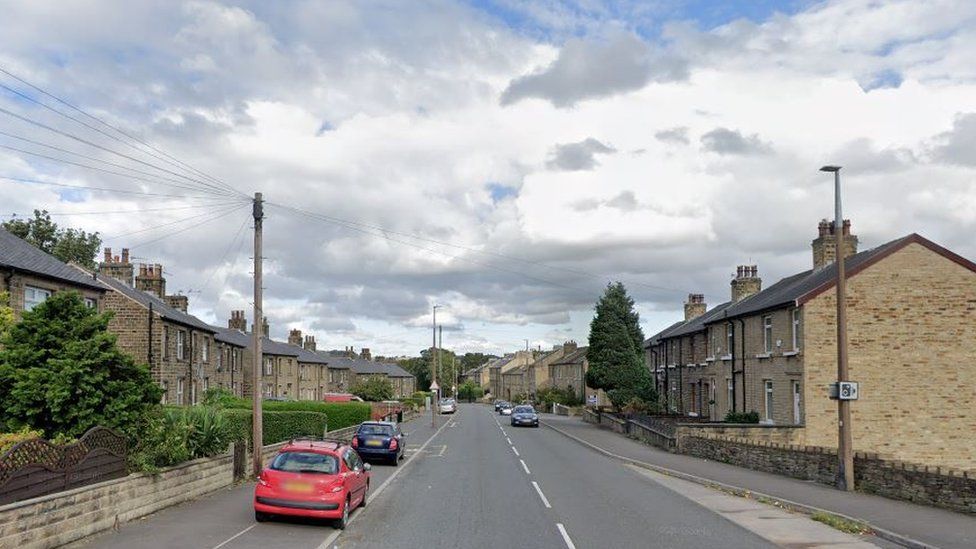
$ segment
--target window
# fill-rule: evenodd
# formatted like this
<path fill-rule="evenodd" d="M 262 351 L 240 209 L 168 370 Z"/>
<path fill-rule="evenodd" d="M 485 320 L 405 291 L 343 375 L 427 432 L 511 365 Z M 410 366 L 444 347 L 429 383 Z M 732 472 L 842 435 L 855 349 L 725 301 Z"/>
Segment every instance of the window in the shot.
<path fill-rule="evenodd" d="M 176 342 L 176 358 L 179 360 L 184 360 L 185 358 L 184 352 L 185 338 L 185 332 L 182 330 L 177 330 L 176 335 L 177 335 Z"/>
<path fill-rule="evenodd" d="M 191 381 L 190 386 L 191 392 L 191 404 L 193 405 L 197 404 L 197 382 L 192 380 Z"/>
<path fill-rule="evenodd" d="M 169 358 L 168 343 L 169 328 L 164 325 L 161 335 L 161 342 L 162 354 L 163 358 Z"/>
<path fill-rule="evenodd" d="M 307 473 L 315 473 L 333 475 L 339 471 L 338 462 L 334 456 L 313 452 L 286 452 L 278 455 L 269 466 L 270 469 L 279 471 Z"/>
<path fill-rule="evenodd" d="M 92 298 L 85 298 L 84 301 L 86 305 L 90 308 L 97 308 L 97 303 L 96 299 Z"/>
<path fill-rule="evenodd" d="M 209 378 L 204 378 L 203 384 L 203 388 L 205 394 L 209 389 L 210 387 Z"/>
<path fill-rule="evenodd" d="M 273 358 L 267 357 L 264 364 L 264 375 L 269 376 L 273 374 Z"/>
<path fill-rule="evenodd" d="M 765 380 L 764 383 L 765 405 L 765 412 L 764 417 L 767 423 L 773 423 L 773 382 L 770 380 Z"/>
<path fill-rule="evenodd" d="M 735 398 L 734 391 L 734 386 L 733 381 L 730 377 L 727 381 L 727 408 L 730 412 L 733 408 Z"/>
<path fill-rule="evenodd" d="M 731 322 L 726 325 L 727 337 L 728 353 L 726 354 L 732 355 L 734 348 L 734 328 Z"/>
<path fill-rule="evenodd" d="M 224 360 L 224 355 L 225 351 L 223 349 L 219 349 L 216 355 L 216 370 L 221 371 L 223 366 Z"/>
<path fill-rule="evenodd" d="M 161 400 L 160 404 L 164 405 L 167 404 L 168 388 L 168 383 L 163 381 L 162 386 L 162 393 Z"/>
<path fill-rule="evenodd" d="M 799 347 L 800 311 L 798 308 L 792 309 L 792 349 L 795 351 L 799 351 Z"/>
<path fill-rule="evenodd" d="M 30 286 L 25 286 L 24 293 L 24 311 L 31 311 L 38 305 L 42 303 L 52 295 L 52 291 Z"/>
<path fill-rule="evenodd" d="M 178 379 L 177 384 L 177 392 L 176 396 L 177 404 L 183 405 L 184 385 L 184 379 Z"/>
<path fill-rule="evenodd" d="M 202 337 L 201 352 L 201 361 L 205 363 L 209 361 L 209 339 L 205 337 Z"/>
<path fill-rule="evenodd" d="M 771 314 L 766 316 L 762 317 L 763 323 L 763 329 L 764 349 L 765 353 L 771 353 L 773 344 L 772 319 Z"/>
<path fill-rule="evenodd" d="M 801 416 L 801 390 L 799 381 L 791 381 L 791 391 L 793 399 L 793 415 L 794 423 L 798 425 L 802 423 Z"/>

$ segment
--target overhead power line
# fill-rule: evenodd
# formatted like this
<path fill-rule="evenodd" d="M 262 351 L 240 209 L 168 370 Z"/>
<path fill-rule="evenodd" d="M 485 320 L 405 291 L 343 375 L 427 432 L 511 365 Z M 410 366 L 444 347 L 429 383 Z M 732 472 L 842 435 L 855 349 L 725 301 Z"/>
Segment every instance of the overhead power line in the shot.
<path fill-rule="evenodd" d="M 53 217 L 66 216 L 99 215 L 124 214 L 139 214 L 147 212 L 164 212 L 215 207 L 235 204 L 238 202 L 232 202 L 225 201 L 189 206 L 158 208 L 120 210 L 98 211 L 66 212 L 46 212 L 46 214 Z M 5 217 L 26 217 L 33 214 L 21 214 L 14 212 L 10 214 L 0 214 Z"/>
<path fill-rule="evenodd" d="M 135 146 L 126 141 L 97 128 L 33 98 L 28 95 L 7 86 L 0 84 L 5 89 L 28 101 L 32 102 L 65 118 L 73 121 L 114 140 L 124 144 L 146 155 L 167 163 L 190 173 L 194 173 L 214 183 L 210 187 L 218 187 L 242 196 L 247 196 L 232 186 L 178 159 L 143 140 L 113 125 L 54 94 L 0 66 L 0 72 L 46 96 L 82 115 L 147 148 L 157 154 L 152 153 Z"/>
<path fill-rule="evenodd" d="M 231 206 L 226 206 L 219 207 L 215 210 L 209 211 L 199 214 L 157 225 L 114 235 L 104 237 L 105 240 L 115 240 L 120 238 L 168 227 L 201 218 L 213 215 L 215 212 L 220 213 L 237 209 L 245 205 L 237 203 Z"/>
<path fill-rule="evenodd" d="M 170 232 L 158 237 L 129 246 L 130 249 L 136 249 L 172 237 L 203 225 L 225 217 L 243 209 L 247 206 L 245 205 L 240 205 L 215 216 L 210 217 L 192 225 Z"/>
<path fill-rule="evenodd" d="M 93 187 L 85 185 L 75 185 L 22 177 L 5 175 L 0 175 L 0 180 L 4 180 L 27 184 L 34 184 L 76 189 L 80 190 L 133 195 L 170 198 L 197 200 L 213 200 L 216 198 L 223 198 L 210 195 L 205 196 L 199 195 L 181 195 L 157 193 L 100 187 Z"/>

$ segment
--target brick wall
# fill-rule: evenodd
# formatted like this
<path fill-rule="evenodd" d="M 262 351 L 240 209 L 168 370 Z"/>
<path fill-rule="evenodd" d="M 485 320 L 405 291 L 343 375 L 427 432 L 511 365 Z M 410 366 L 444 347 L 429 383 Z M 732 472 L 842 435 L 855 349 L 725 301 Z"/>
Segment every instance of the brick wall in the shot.
<path fill-rule="evenodd" d="M 860 400 L 851 404 L 854 447 L 858 451 L 878 453 L 894 459 L 976 471 L 973 435 L 976 431 L 976 368 L 972 362 L 976 354 L 976 274 L 920 245 L 911 244 L 848 280 L 848 322 L 850 378 L 860 383 Z M 806 444 L 828 446 L 836 445 L 836 402 L 827 399 L 828 386 L 836 377 L 835 324 L 835 293 L 831 290 L 804 304 L 805 334 L 804 362 L 807 379 L 804 394 L 806 405 Z"/>
<path fill-rule="evenodd" d="M 165 469 L 154 475 L 141 473 L 60 493 L 0 506 L 0 547 L 17 547 L 21 549 L 43 549 L 60 546 L 112 528 L 118 524 L 139 518 L 173 505 L 188 501 L 233 484 L 233 457 L 228 455 L 211 458 L 203 458 Z M 262 452 L 265 460 L 269 459 L 283 444 L 265 446 Z"/>
<path fill-rule="evenodd" d="M 83 297 L 96 300 L 99 310 L 102 310 L 101 304 L 102 292 L 96 291 L 68 283 L 30 275 L 17 272 L 10 277 L 8 285 L 6 275 L 0 277 L 0 291 L 8 291 L 10 300 L 10 306 L 18 317 L 23 310 L 25 297 L 24 292 L 26 286 L 31 286 L 55 293 L 65 291 L 78 291 Z"/>

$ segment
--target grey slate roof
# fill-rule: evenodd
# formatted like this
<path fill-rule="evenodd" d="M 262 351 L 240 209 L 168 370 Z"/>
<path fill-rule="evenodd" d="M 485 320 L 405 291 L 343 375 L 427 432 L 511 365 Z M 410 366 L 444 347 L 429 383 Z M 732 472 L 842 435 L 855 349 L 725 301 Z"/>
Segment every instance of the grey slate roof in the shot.
<path fill-rule="evenodd" d="M 588 347 L 580 347 L 575 351 L 554 361 L 551 365 L 572 364 L 581 364 L 586 359 Z"/>
<path fill-rule="evenodd" d="M 314 352 L 325 360 L 331 369 L 350 369 L 352 359 L 346 356 L 342 356 L 333 351 L 319 350 Z"/>
<path fill-rule="evenodd" d="M 252 343 L 253 333 L 243 333 L 237 330 L 211 326 L 212 330 L 216 331 L 215 340 L 241 347 L 249 347 Z M 299 357 L 304 350 L 295 346 L 279 342 L 263 337 L 262 340 L 262 355 L 274 355 Z"/>
<path fill-rule="evenodd" d="M 152 305 L 153 311 L 166 320 L 204 331 L 216 334 L 219 329 L 202 321 L 194 316 L 171 307 L 165 302 L 154 295 L 131 287 L 112 277 L 105 276 L 99 278 L 98 282 L 102 285 L 102 289 L 112 290 L 120 293 L 138 303 L 147 309 Z"/>
<path fill-rule="evenodd" d="M 686 322 L 682 320 L 674 323 L 656 334 L 647 339 L 644 343 L 644 348 L 650 348 L 660 343 L 660 340 L 669 336 L 671 332 L 675 330 Z"/>
<path fill-rule="evenodd" d="M 331 359 L 320 354 L 294 345 L 288 345 L 297 349 L 299 353 L 298 358 L 299 362 L 315 364 L 330 364 Z"/>
<path fill-rule="evenodd" d="M 344 366 L 357 374 L 384 374 L 389 375 L 388 369 L 382 364 L 359 358 L 341 357 L 333 357 L 328 363 L 335 368 L 342 368 Z"/>
<path fill-rule="evenodd" d="M 383 364 L 387 367 L 388 371 L 388 376 L 396 378 L 412 378 L 415 376 L 396 364 L 388 363 Z"/>
<path fill-rule="evenodd" d="M 0 268 L 15 270 L 84 287 L 89 289 L 101 291 L 106 290 L 94 278 L 44 252 L 6 230 L 0 227 Z"/>
<path fill-rule="evenodd" d="M 714 307 L 705 313 L 689 321 L 683 322 L 667 333 L 666 338 L 677 337 L 694 333 L 705 330 L 705 324 L 724 318 L 725 311 L 733 304 L 729 301 Z"/>

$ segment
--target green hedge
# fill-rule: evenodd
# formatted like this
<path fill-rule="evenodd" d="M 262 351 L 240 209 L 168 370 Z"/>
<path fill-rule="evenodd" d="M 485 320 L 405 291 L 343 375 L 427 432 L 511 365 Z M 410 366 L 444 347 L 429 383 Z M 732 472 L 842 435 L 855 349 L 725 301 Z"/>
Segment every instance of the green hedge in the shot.
<path fill-rule="evenodd" d="M 263 445 L 272 444 L 303 436 L 323 436 L 327 423 L 327 415 L 318 412 L 302 411 L 263 411 Z M 250 410 L 236 409 L 229 409 L 222 412 L 225 420 L 229 439 L 235 441 L 247 441 L 250 447 L 252 431 L 252 414 Z"/>
<path fill-rule="evenodd" d="M 263 401 L 262 406 L 266 417 L 268 412 L 282 412 L 286 411 L 293 412 L 314 412 L 328 415 L 328 424 L 329 430 L 336 430 L 355 425 L 370 419 L 371 408 L 369 404 L 356 402 L 330 403 L 315 401 Z M 226 408 L 251 410 L 251 401 L 243 399 L 236 399 L 225 403 Z"/>

